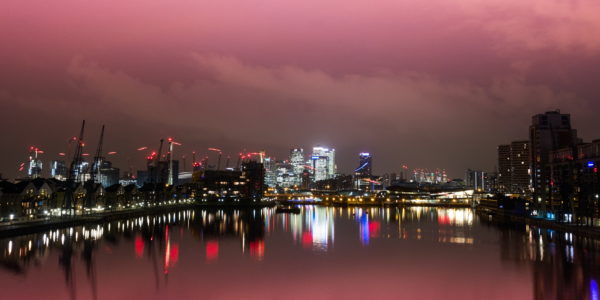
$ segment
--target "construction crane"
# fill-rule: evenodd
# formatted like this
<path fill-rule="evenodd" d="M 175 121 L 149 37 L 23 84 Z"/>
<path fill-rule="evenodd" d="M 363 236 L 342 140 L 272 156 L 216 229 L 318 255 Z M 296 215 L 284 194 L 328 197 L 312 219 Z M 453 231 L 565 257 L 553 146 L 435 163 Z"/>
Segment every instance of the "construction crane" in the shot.
<path fill-rule="evenodd" d="M 174 184 L 173 167 L 173 146 L 176 145 L 181 146 L 182 144 L 178 142 L 174 141 L 174 139 L 170 137 L 169 139 L 168 137 L 169 147 L 168 160 L 169 164 L 168 175 L 168 180 L 167 184 L 169 185 L 173 185 Z"/>
<path fill-rule="evenodd" d="M 239 153 L 238 159 L 236 165 L 236 169 L 239 170 L 241 162 L 244 156 L 244 154 L 243 153 Z"/>
<path fill-rule="evenodd" d="M 220 166 L 222 154 L 222 150 L 217 148 L 208 148 L 209 151 L 217 152 L 218 153 L 218 157 L 217 170 L 220 170 Z"/>
<path fill-rule="evenodd" d="M 29 149 L 30 153 L 29 158 L 28 175 L 32 178 L 37 178 L 39 177 L 42 170 L 42 162 L 38 159 L 38 155 L 44 153 L 44 151 L 35 146 L 31 146 Z"/>
<path fill-rule="evenodd" d="M 151 182 L 154 183 L 158 183 L 159 181 L 159 163 L 161 159 L 164 140 L 165 139 L 161 139 L 157 155 L 152 158 L 153 159 L 149 162 L 151 165 L 151 171 L 154 173 L 149 175 L 151 175 Z"/>
<path fill-rule="evenodd" d="M 230 162 L 231 156 L 228 155 L 226 160 L 225 169 L 228 169 L 229 168 L 229 164 Z"/>
<path fill-rule="evenodd" d="M 103 162 L 104 158 L 102 155 L 103 141 L 104 137 L 105 125 L 102 125 L 99 141 L 94 159 L 93 166 L 92 164 L 90 175 L 90 181 L 96 183 L 96 182 L 100 177 L 100 172 L 101 168 L 100 164 Z"/>
<path fill-rule="evenodd" d="M 85 120 L 83 120 L 79 136 L 77 139 L 77 142 L 75 152 L 69 168 L 67 180 L 65 198 L 65 207 L 71 214 L 74 204 L 74 194 L 75 184 L 76 178 L 78 174 L 77 168 L 79 168 L 82 161 L 82 153 L 84 144 L 83 139 L 84 138 Z"/>
<path fill-rule="evenodd" d="M 196 151 L 192 152 L 192 157 L 193 161 L 192 163 L 193 171 L 195 171 L 199 168 L 200 168 L 202 164 L 196 160 L 196 152 L 194 152 Z"/>

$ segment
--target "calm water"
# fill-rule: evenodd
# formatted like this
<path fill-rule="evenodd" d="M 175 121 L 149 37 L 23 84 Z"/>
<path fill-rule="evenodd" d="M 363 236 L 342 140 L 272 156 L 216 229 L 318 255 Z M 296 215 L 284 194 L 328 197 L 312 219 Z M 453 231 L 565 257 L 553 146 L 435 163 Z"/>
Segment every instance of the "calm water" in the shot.
<path fill-rule="evenodd" d="M 5 299 L 390 299 L 598 299 L 600 247 L 596 241 L 526 226 L 500 226 L 478 217 L 469 209 L 415 208 L 330 208 L 305 206 L 300 214 L 276 214 L 274 209 L 239 210 L 197 209 L 112 222 L 97 226 L 78 227 L 1 240 L 0 298 Z"/>

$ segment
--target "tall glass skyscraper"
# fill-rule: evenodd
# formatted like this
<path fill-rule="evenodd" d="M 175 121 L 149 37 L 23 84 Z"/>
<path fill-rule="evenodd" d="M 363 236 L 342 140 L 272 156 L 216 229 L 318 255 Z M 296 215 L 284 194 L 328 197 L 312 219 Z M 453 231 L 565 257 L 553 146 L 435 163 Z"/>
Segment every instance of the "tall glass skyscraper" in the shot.
<path fill-rule="evenodd" d="M 299 186 L 302 184 L 302 176 L 303 172 L 306 168 L 306 164 L 304 154 L 304 150 L 301 148 L 295 148 L 290 150 L 290 163 L 292 166 L 292 170 L 294 175 L 293 184 Z"/>
<path fill-rule="evenodd" d="M 313 170 L 313 180 L 317 181 L 334 178 L 336 173 L 335 154 L 335 149 L 332 149 L 318 146 L 313 148 L 313 152 L 311 158 Z"/>

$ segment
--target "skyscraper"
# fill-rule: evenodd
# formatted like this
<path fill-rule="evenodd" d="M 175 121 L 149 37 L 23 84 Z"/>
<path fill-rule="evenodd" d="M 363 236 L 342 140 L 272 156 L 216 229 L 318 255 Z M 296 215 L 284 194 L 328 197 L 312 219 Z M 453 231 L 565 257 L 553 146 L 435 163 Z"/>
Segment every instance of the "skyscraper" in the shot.
<path fill-rule="evenodd" d="M 357 176 L 365 177 L 369 177 L 372 176 L 372 157 L 370 153 L 363 152 L 359 154 L 359 165 L 355 172 Z"/>
<path fill-rule="evenodd" d="M 306 168 L 305 163 L 306 165 L 304 154 L 304 150 L 301 148 L 295 148 L 290 150 L 290 163 L 292 166 L 292 170 L 295 177 L 294 180 L 294 185 L 301 186 L 302 184 L 302 174 Z"/>
<path fill-rule="evenodd" d="M 498 183 L 500 191 L 509 192 L 512 180 L 511 155 L 511 145 L 499 145 L 498 148 Z"/>
<path fill-rule="evenodd" d="M 532 125 L 530 126 L 531 164 L 532 188 L 534 199 L 534 203 L 538 203 L 545 205 L 550 192 L 550 167 L 549 160 L 551 151 L 563 148 L 575 147 L 578 141 L 577 132 L 571 126 L 570 114 L 562 114 L 559 110 L 536 115 L 532 117 Z"/>
<path fill-rule="evenodd" d="M 511 184 L 510 186 L 511 192 L 515 193 L 524 194 L 529 193 L 531 184 L 530 167 L 530 145 L 529 141 L 513 141 L 510 148 L 511 154 Z"/>
<path fill-rule="evenodd" d="M 62 181 L 66 180 L 67 176 L 67 169 L 65 161 L 61 160 L 55 160 L 51 162 L 51 177 Z"/>
<path fill-rule="evenodd" d="M 475 191 L 483 192 L 481 191 L 488 191 L 489 189 L 490 188 L 486 186 L 486 173 L 482 171 L 478 170 L 473 170 L 469 169 L 466 172 L 465 183 L 468 187 L 472 187 Z"/>
<path fill-rule="evenodd" d="M 515 141 L 510 144 L 498 146 L 498 162 L 499 170 L 498 179 L 499 189 L 503 192 L 524 194 L 529 193 L 531 184 L 530 159 L 530 145 L 529 141 Z"/>
<path fill-rule="evenodd" d="M 265 188 L 264 180 L 265 176 L 265 171 L 264 166 L 262 163 L 255 161 L 249 161 L 242 163 L 241 168 L 242 173 L 241 178 L 246 181 L 246 189 L 245 198 L 252 201 L 261 201 Z"/>
<path fill-rule="evenodd" d="M 313 168 L 313 180 L 316 181 L 334 178 L 336 173 L 335 154 L 335 149 L 332 149 L 318 146 L 313 148 L 313 152 L 311 157 Z"/>

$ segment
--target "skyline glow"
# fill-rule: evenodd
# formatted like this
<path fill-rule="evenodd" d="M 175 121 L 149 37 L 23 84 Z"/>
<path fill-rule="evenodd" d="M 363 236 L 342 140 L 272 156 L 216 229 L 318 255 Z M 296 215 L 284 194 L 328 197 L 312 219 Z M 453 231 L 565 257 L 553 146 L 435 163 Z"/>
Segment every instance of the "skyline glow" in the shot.
<path fill-rule="evenodd" d="M 494 169 L 496 145 L 527 138 L 527 128 L 534 114 L 558 108 L 573 115 L 573 123 L 584 140 L 597 139 L 599 94 L 596 81 L 600 76 L 600 3 L 594 1 L 436 0 L 423 3 L 415 1 L 262 1 L 258 2 L 230 1 L 90 1 L 60 0 L 51 2 L 6 0 L 0 6 L 0 38 L 5 46 L 0 48 L 0 86 L 1 134 L 7 142 L 0 157 L 0 171 L 6 177 L 17 177 L 18 163 L 26 158 L 29 145 L 38 145 L 49 153 L 64 152 L 68 138 L 76 134 L 81 118 L 91 121 L 85 139 L 94 148 L 100 124 L 107 124 L 106 146 L 119 153 L 110 158 L 119 166 L 142 166 L 145 158 L 135 150 L 143 144 L 155 149 L 160 138 L 172 136 L 183 143 L 178 154 L 216 147 L 234 155 L 244 149 L 263 150 L 279 158 L 286 157 L 291 147 L 323 144 L 336 148 L 341 172 L 350 173 L 357 165 L 357 154 L 366 150 L 374 155 L 374 173 L 399 171 L 403 164 L 426 168 L 446 168 L 453 177 L 461 177 L 465 168 Z"/>

